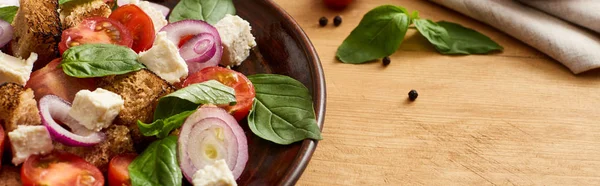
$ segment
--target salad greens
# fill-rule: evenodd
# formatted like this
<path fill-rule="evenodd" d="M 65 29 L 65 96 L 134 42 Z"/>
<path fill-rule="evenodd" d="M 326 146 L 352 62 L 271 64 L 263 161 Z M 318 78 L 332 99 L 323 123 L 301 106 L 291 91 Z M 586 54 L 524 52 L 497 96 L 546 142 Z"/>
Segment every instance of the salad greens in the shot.
<path fill-rule="evenodd" d="M 0 19 L 5 21 L 9 23 L 12 23 L 17 12 L 19 8 L 20 7 L 14 6 L 7 6 L 5 7 L 1 7 L 0 10 Z"/>
<path fill-rule="evenodd" d="M 503 50 L 503 47 L 499 45 L 488 37 L 474 30 L 467 28 L 455 23 L 443 21 L 437 23 L 427 19 L 421 19 L 416 11 L 409 15 L 408 11 L 404 8 L 391 5 L 382 5 L 370 11 L 364 16 L 359 24 L 344 41 L 337 50 L 336 58 L 345 63 L 363 63 L 378 59 L 392 54 L 398 49 L 404 38 L 408 27 L 413 22 L 418 30 L 441 54 L 485 54 L 490 52 Z"/>
<path fill-rule="evenodd" d="M 232 0 L 181 0 L 173 9 L 169 17 L 169 22 L 174 22 L 183 20 L 187 19 L 202 20 L 214 25 L 216 23 L 220 20 L 227 14 L 235 15 L 236 11 Z"/>
<path fill-rule="evenodd" d="M 247 118 L 248 124 L 252 132 L 262 138 L 280 144 L 288 144 L 309 138 L 317 140 L 322 140 L 320 131 L 315 118 L 315 114 L 311 95 L 307 88 L 300 82 L 290 77 L 281 75 L 271 74 L 260 74 L 248 76 L 255 88 L 256 96 L 252 109 Z"/>
<path fill-rule="evenodd" d="M 194 110 L 201 104 L 214 104 L 218 105 L 225 104 L 234 105 L 236 104 L 235 91 L 233 88 L 226 86 L 215 80 L 211 80 L 201 83 L 193 84 L 163 97 L 159 99 L 154 115 L 154 120 L 165 119 L 185 111 Z"/>
<path fill-rule="evenodd" d="M 410 19 L 407 10 L 400 7 L 389 5 L 385 5 L 376 8 L 367 13 L 363 18 L 359 24 L 343 42 L 337 51 L 336 57 L 346 63 L 362 63 L 387 56 L 389 56 L 397 50 L 402 42 L 410 23 Z"/>
<path fill-rule="evenodd" d="M 195 112 L 195 110 L 191 110 L 189 111 L 185 111 L 175 115 L 169 117 L 164 119 L 159 119 L 150 124 L 146 124 L 138 120 L 137 124 L 139 128 L 141 133 L 145 136 L 156 136 L 159 138 L 164 138 L 168 136 L 171 131 L 177 128 L 181 127 L 187 118 L 189 116 Z"/>
<path fill-rule="evenodd" d="M 183 176 L 177 158 L 177 136 L 171 136 L 155 141 L 149 146 L 144 151 L 142 154 L 135 158 L 128 167 L 130 179 L 133 186 L 144 185 L 144 186 L 153 185 L 161 185 L 178 186 L 182 185 Z"/>
<path fill-rule="evenodd" d="M 100 77 L 104 76 L 124 74 L 146 68 L 142 63 L 138 62 L 138 55 L 130 48 L 122 46 L 110 44 L 84 44 L 86 45 L 75 46 L 70 48 L 64 52 L 61 65 L 65 74 L 74 77 L 81 78 Z"/>

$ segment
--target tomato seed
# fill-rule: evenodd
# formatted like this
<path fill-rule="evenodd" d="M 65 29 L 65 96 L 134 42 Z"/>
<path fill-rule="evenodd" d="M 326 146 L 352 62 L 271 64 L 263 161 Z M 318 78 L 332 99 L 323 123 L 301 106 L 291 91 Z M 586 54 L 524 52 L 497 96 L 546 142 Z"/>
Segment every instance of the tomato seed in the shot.
<path fill-rule="evenodd" d="M 106 28 L 109 27 L 111 27 L 113 25 L 109 22 L 106 22 L 102 23 L 102 26 Z"/>
<path fill-rule="evenodd" d="M 72 42 L 68 44 L 72 47 L 74 46 L 78 46 L 81 44 L 78 42 Z"/>
<path fill-rule="evenodd" d="M 103 29 L 103 27 L 101 26 L 96 26 L 95 29 L 95 31 L 99 31 Z"/>

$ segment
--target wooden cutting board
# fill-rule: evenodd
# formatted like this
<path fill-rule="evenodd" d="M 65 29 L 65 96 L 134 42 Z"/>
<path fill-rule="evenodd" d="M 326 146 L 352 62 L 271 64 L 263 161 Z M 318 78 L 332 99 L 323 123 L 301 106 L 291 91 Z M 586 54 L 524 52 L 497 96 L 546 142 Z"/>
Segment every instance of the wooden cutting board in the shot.
<path fill-rule="evenodd" d="M 341 11 L 328 10 L 320 0 L 274 0 L 292 15 L 310 37 L 321 58 L 327 82 L 327 108 L 322 140 L 298 185 L 600 185 L 600 70 L 575 76 L 561 64 L 517 40 L 495 29 L 448 9 L 426 1 L 400 0 L 357 0 L 349 7 Z M 504 52 L 492 55 L 442 56 L 421 36 L 413 29 L 409 31 L 399 50 L 391 56 L 392 63 L 384 68 L 380 62 L 358 65 L 344 64 L 334 59 L 336 48 L 370 9 L 383 4 L 392 4 L 406 7 L 409 11 L 418 10 L 423 18 L 455 22 L 483 33 L 504 46 Z M 407 101 L 407 94 L 412 88 L 420 92 L 416 102 Z M 318 26 L 318 19 L 323 16 L 329 18 L 330 25 L 323 27 Z M 335 14 L 343 17 L 343 24 L 337 27 L 332 24 Z"/>

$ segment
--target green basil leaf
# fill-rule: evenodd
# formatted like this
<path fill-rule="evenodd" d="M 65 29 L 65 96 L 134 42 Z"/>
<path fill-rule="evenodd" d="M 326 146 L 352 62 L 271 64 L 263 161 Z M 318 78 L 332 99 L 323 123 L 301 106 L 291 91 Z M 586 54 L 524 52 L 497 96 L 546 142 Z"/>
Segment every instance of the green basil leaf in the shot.
<path fill-rule="evenodd" d="M 339 60 L 345 63 L 363 63 L 391 55 L 398 49 L 403 40 L 411 20 L 405 8 L 389 5 L 383 5 L 385 6 L 380 6 L 370 11 L 364 16 L 359 24 L 343 42 L 337 51 L 336 56 Z"/>
<path fill-rule="evenodd" d="M 59 0 L 59 4 L 63 4 L 69 2 L 74 0 Z"/>
<path fill-rule="evenodd" d="M 12 23 L 17 12 L 19 8 L 20 7 L 14 6 L 7 6 L 5 7 L 1 7 L 0 10 L 0 19 L 5 21 L 9 23 Z"/>
<path fill-rule="evenodd" d="M 247 118 L 249 127 L 253 133 L 262 138 L 280 144 L 289 144 L 309 138 L 317 140 L 322 140 L 321 133 L 316 121 L 312 98 L 309 91 L 303 84 L 296 80 L 287 76 L 271 74 L 248 75 L 249 80 L 253 83 L 256 93 L 253 107 Z"/>
<path fill-rule="evenodd" d="M 144 186 L 155 185 L 161 185 L 178 186 L 182 185 L 183 176 L 177 159 L 177 136 L 170 136 L 156 141 L 155 141 L 145 149 L 143 153 L 134 159 L 128 167 L 130 179 L 133 186 L 144 185 Z"/>
<path fill-rule="evenodd" d="M 449 36 L 448 47 L 449 45 L 450 50 L 441 50 L 437 47 L 438 51 L 443 54 L 484 54 L 495 51 L 502 51 L 504 48 L 492 40 L 488 37 L 476 31 L 469 28 L 464 27 L 458 24 L 444 21 L 441 21 L 436 23 L 442 27 L 446 30 Z"/>
<path fill-rule="evenodd" d="M 428 19 L 417 19 L 415 20 L 414 21 L 415 25 L 421 35 L 422 35 L 432 44 L 433 44 L 436 49 L 441 52 L 449 51 L 450 49 L 450 37 L 448 33 L 444 27 L 442 27 L 436 23 Z"/>
<path fill-rule="evenodd" d="M 210 80 L 205 82 L 190 85 L 177 91 L 163 97 L 159 99 L 157 107 L 154 114 L 154 120 L 167 118 L 185 111 L 194 110 L 201 104 L 211 104 L 220 105 L 225 104 L 234 105 L 236 104 L 235 91 L 233 88 L 226 86 L 215 80 Z"/>
<path fill-rule="evenodd" d="M 145 136 L 156 136 L 159 138 L 163 138 L 168 136 L 172 130 L 181 127 L 189 115 L 194 114 L 195 110 L 187 111 L 168 117 L 164 119 L 159 119 L 150 124 L 146 124 L 138 120 L 137 124 L 139 128 L 141 133 Z"/>
<path fill-rule="evenodd" d="M 81 78 L 98 77 L 123 74 L 139 70 L 145 68 L 144 65 L 137 61 L 138 56 L 132 49 L 122 46 L 107 44 L 86 44 L 78 46 L 72 47 L 63 53 L 63 59 L 61 65 L 65 74 L 74 77 Z"/>
<path fill-rule="evenodd" d="M 232 0 L 181 0 L 173 9 L 169 17 L 169 22 L 174 22 L 183 20 L 187 19 L 202 20 L 207 22 L 210 24 L 215 24 L 220 20 L 227 14 L 235 15 L 236 11 Z"/>

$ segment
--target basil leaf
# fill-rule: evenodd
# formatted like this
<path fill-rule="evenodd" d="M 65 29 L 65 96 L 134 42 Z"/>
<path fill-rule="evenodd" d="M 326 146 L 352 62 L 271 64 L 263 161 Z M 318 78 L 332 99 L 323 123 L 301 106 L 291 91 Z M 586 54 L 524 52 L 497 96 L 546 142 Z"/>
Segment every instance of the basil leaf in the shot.
<path fill-rule="evenodd" d="M 448 33 L 449 37 L 448 45 L 450 49 L 448 50 L 437 50 L 443 54 L 484 54 L 495 51 L 502 51 L 504 48 L 492 40 L 488 37 L 474 30 L 467 28 L 455 23 L 441 21 L 437 22 L 439 26 L 443 27 Z"/>
<path fill-rule="evenodd" d="M 363 63 L 391 55 L 398 49 L 403 40 L 410 23 L 410 19 L 406 9 L 400 7 L 389 5 L 383 5 L 385 6 L 380 6 L 370 11 L 364 16 L 359 24 L 343 42 L 337 51 L 336 56 L 339 60 L 345 63 Z"/>
<path fill-rule="evenodd" d="M 138 56 L 134 51 L 127 47 L 109 44 L 84 44 L 86 45 L 75 46 L 70 48 L 64 52 L 61 65 L 65 74 L 74 77 L 81 78 L 98 77 L 123 74 L 139 70 L 145 68 L 145 66 L 137 61 Z"/>
<path fill-rule="evenodd" d="M 74 0 L 59 0 L 59 4 L 63 4 L 69 2 Z"/>
<path fill-rule="evenodd" d="M 218 105 L 225 104 L 234 105 L 236 104 L 235 91 L 233 88 L 226 86 L 215 80 L 210 80 L 205 82 L 190 85 L 177 91 L 163 97 L 159 99 L 157 107 L 154 114 L 154 120 L 164 119 L 182 112 L 196 109 L 201 104 L 214 104 Z"/>
<path fill-rule="evenodd" d="M 14 6 L 7 6 L 5 7 L 1 7 L 0 10 L 0 19 L 5 21 L 9 23 L 12 23 L 17 12 L 19 8 L 20 7 Z"/>
<path fill-rule="evenodd" d="M 445 52 L 450 50 L 450 37 L 448 33 L 444 27 L 442 27 L 436 23 L 428 19 L 416 19 L 414 22 L 416 27 L 421 35 L 422 35 L 432 44 L 433 44 L 436 49 L 441 52 Z"/>
<path fill-rule="evenodd" d="M 262 138 L 280 144 L 289 144 L 309 138 L 317 140 L 322 139 L 320 131 L 316 121 L 312 98 L 308 90 L 303 84 L 292 78 L 283 75 L 267 74 L 261 74 L 249 76 L 248 77 L 255 87 L 256 95 L 253 107 L 247 118 L 249 127 L 253 133 Z"/>
<path fill-rule="evenodd" d="M 170 132 L 175 129 L 181 127 L 189 115 L 194 114 L 195 110 L 186 111 L 169 117 L 164 119 L 159 119 L 150 124 L 146 124 L 138 120 L 137 124 L 139 128 L 141 133 L 145 136 L 156 136 L 159 138 L 163 138 L 169 135 Z"/>
<path fill-rule="evenodd" d="M 181 0 L 173 9 L 169 17 L 169 22 L 174 22 L 183 20 L 187 19 L 202 20 L 207 22 L 210 24 L 215 24 L 220 20 L 227 14 L 235 15 L 236 11 L 232 0 Z"/>
<path fill-rule="evenodd" d="M 153 142 L 143 153 L 134 159 L 128 167 L 130 179 L 133 186 L 142 185 L 148 186 L 149 185 L 168 185 L 177 186 L 182 185 L 183 176 L 177 160 L 177 136 L 169 136 L 169 137 Z"/>

